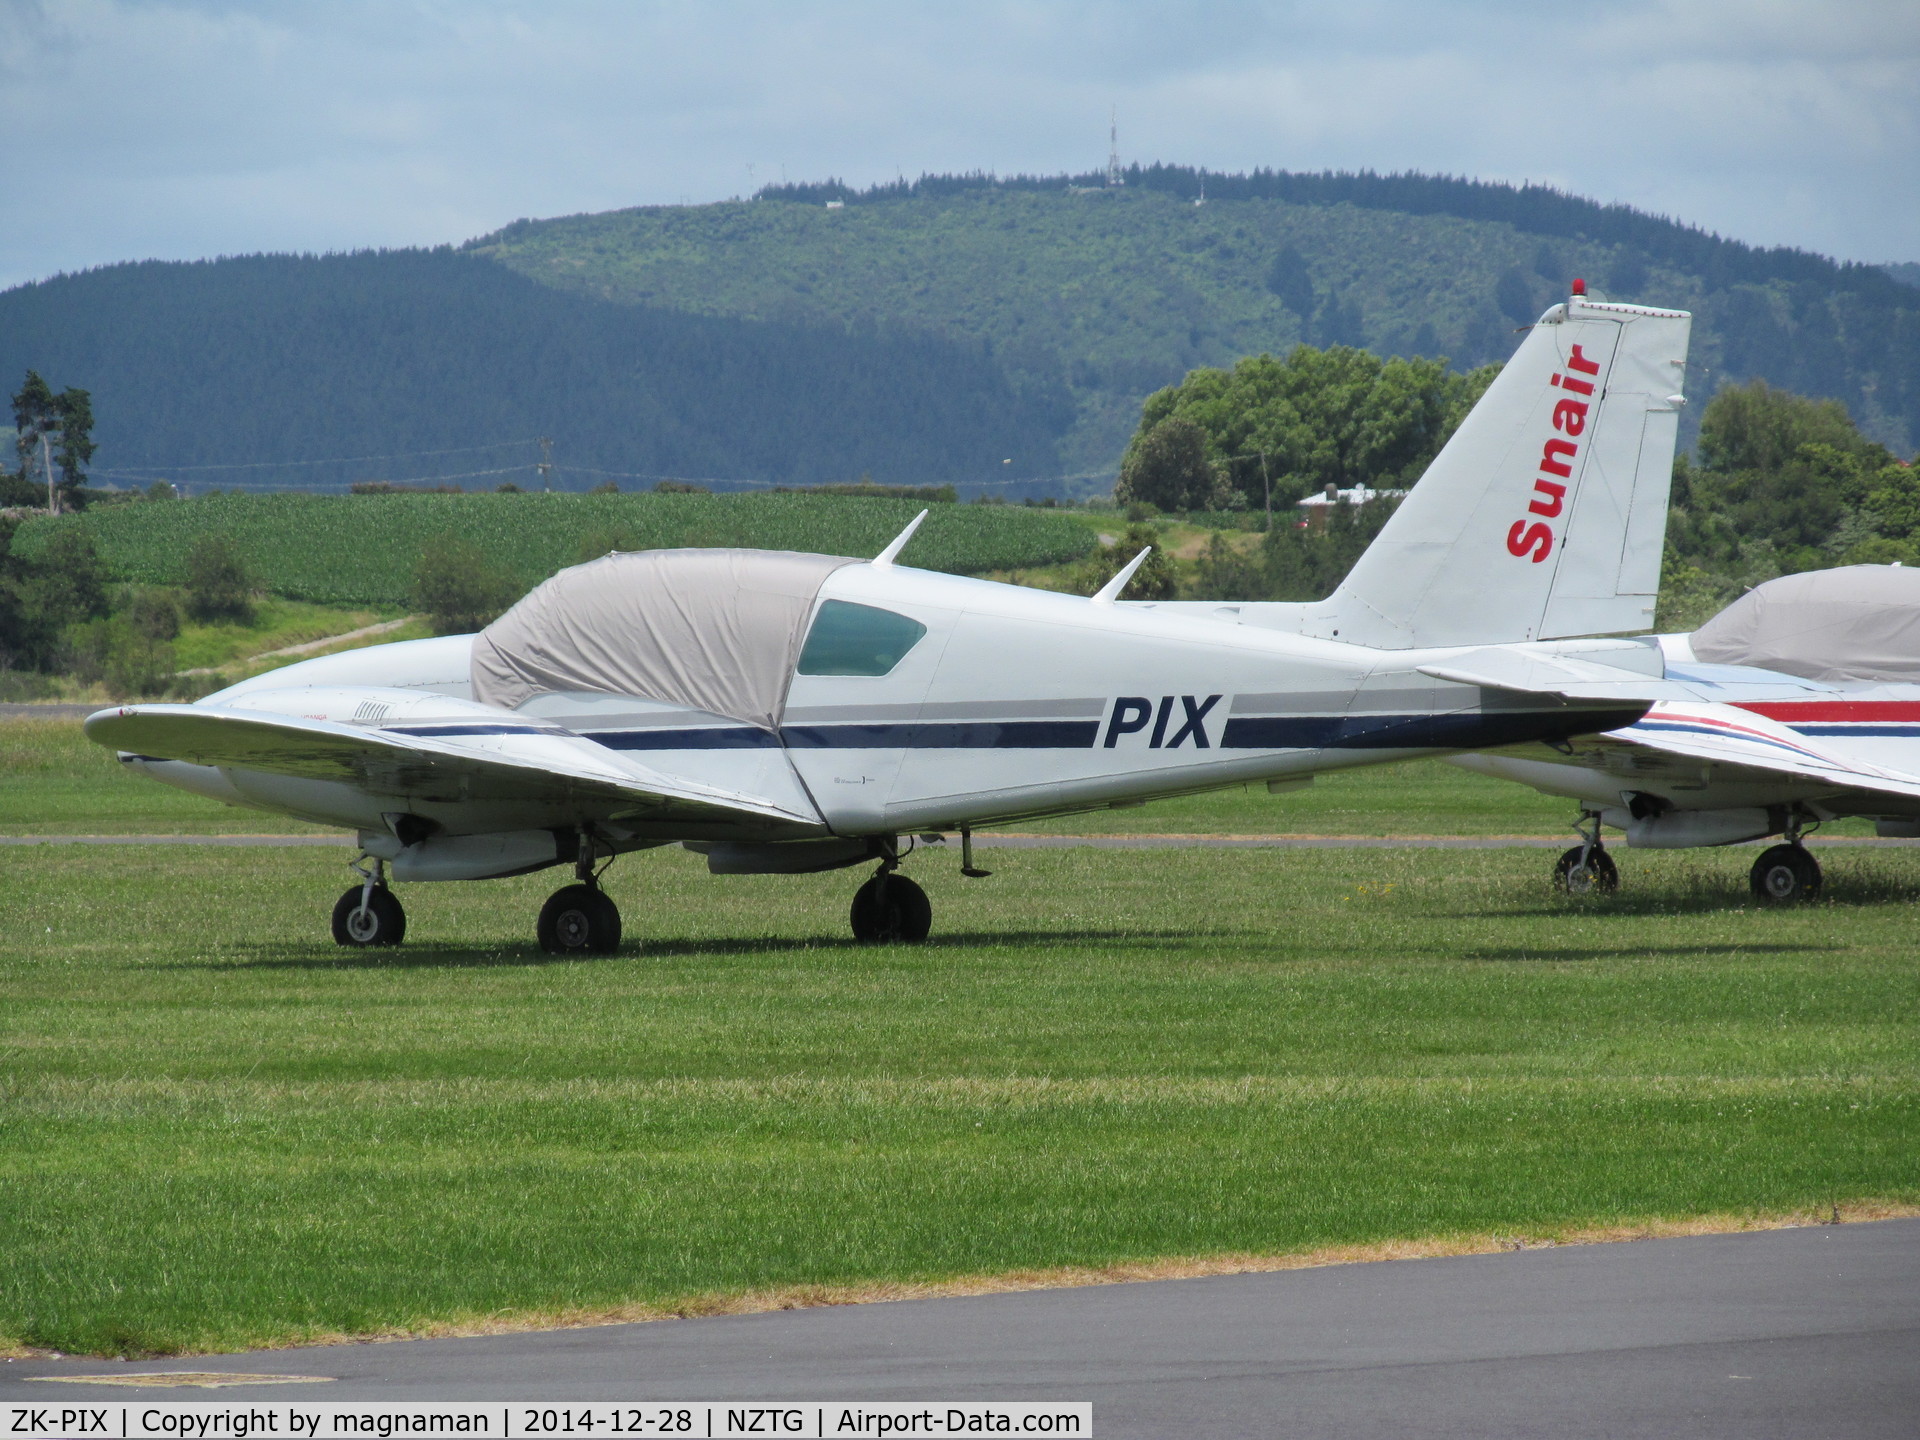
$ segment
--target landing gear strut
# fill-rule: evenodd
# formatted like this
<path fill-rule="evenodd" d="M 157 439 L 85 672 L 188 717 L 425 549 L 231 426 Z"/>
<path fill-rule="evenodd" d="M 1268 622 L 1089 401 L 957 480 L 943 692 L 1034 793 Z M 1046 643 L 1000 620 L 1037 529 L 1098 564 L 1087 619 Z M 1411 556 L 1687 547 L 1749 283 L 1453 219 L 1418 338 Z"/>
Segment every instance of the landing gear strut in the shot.
<path fill-rule="evenodd" d="M 1809 902 L 1817 898 L 1821 890 L 1823 878 L 1821 868 L 1815 859 L 1804 847 L 1800 823 L 1797 817 L 1786 829 L 1786 843 L 1775 845 L 1762 852 L 1750 871 L 1750 888 L 1756 899 L 1769 904 L 1784 905 Z"/>
<path fill-rule="evenodd" d="M 364 877 L 363 882 L 344 893 L 334 907 L 331 922 L 332 936 L 338 944 L 355 947 L 398 946 L 405 937 L 406 919 L 403 907 L 387 886 L 383 861 L 374 858 L 370 869 L 355 863 L 351 867 Z"/>
<path fill-rule="evenodd" d="M 600 889 L 594 864 L 597 852 L 592 836 L 582 830 L 575 862 L 576 883 L 559 889 L 543 905 L 535 930 L 542 949 L 554 954 L 609 954 L 617 951 L 622 935 L 622 921 L 616 904 Z"/>
<path fill-rule="evenodd" d="M 865 943 L 920 943 L 929 936 L 932 915 L 930 902 L 923 889 L 912 880 L 897 873 L 899 861 L 896 851 L 889 847 L 878 871 L 855 893 L 850 912 L 851 927 L 856 940 Z"/>
<path fill-rule="evenodd" d="M 1553 878 L 1555 888 L 1563 893 L 1574 895 L 1616 892 L 1619 887 L 1618 870 L 1601 841 L 1599 815 L 1591 811 L 1583 811 L 1581 820 L 1573 826 L 1582 837 L 1582 843 L 1564 852 L 1556 863 Z"/>

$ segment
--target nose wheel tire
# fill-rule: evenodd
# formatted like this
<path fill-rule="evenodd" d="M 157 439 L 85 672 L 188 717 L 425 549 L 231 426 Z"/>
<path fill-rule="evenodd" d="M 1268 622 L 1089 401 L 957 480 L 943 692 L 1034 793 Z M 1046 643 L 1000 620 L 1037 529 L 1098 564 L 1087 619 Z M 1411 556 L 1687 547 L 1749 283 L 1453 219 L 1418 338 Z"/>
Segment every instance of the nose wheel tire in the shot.
<path fill-rule="evenodd" d="M 1789 843 L 1776 845 L 1764 851 L 1756 861 L 1750 873 L 1750 887 L 1754 896 L 1762 902 L 1779 905 L 1805 903 L 1818 897 L 1822 886 L 1822 874 L 1819 864 L 1803 847 Z"/>
<path fill-rule="evenodd" d="M 331 925 L 333 937 L 338 944 L 355 947 L 398 946 L 404 938 L 407 920 L 401 902 L 383 885 L 378 885 L 368 894 L 363 886 L 354 886 L 342 895 L 333 909 Z"/>
<path fill-rule="evenodd" d="M 1563 853 L 1556 864 L 1553 875 L 1554 886 L 1560 892 L 1571 895 L 1579 895 L 1616 892 L 1619 887 L 1618 871 L 1611 857 L 1603 847 L 1596 845 L 1591 847 L 1575 846 Z"/>
<path fill-rule="evenodd" d="M 924 941 L 930 932 L 932 914 L 930 902 L 923 889 L 910 879 L 896 873 L 879 873 L 869 879 L 856 893 L 852 903 L 850 917 L 853 934 L 861 943 L 916 943 Z"/>
<path fill-rule="evenodd" d="M 536 933 L 542 949 L 555 954 L 610 954 L 618 949 L 622 933 L 621 919 L 615 903 L 596 887 L 575 883 L 556 892 L 545 902 L 538 919 Z"/>

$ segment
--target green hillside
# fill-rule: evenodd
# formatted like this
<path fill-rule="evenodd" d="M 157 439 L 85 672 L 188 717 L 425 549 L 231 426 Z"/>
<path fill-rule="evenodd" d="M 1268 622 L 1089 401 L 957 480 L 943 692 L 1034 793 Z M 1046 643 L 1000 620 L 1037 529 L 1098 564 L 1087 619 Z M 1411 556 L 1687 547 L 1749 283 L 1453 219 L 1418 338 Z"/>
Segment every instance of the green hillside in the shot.
<path fill-rule="evenodd" d="M 1799 251 L 1758 249 L 1669 220 L 1544 189 L 1410 175 L 1211 174 L 1159 166 L 1133 170 L 1118 190 L 1054 179 L 929 178 L 858 193 L 834 184 L 780 187 L 750 201 L 526 221 L 454 248 L 112 266 L 0 291 L 0 378 L 15 388 L 26 370 L 93 392 L 98 477 L 126 487 L 166 478 L 199 488 L 339 488 L 367 480 L 536 485 L 537 437 L 550 436 L 561 489 L 692 477 L 727 489 L 854 480 L 960 486 L 964 495 L 1105 492 L 1148 395 L 1195 369 L 1306 343 L 1359 345 L 1382 355 L 1446 355 L 1458 371 L 1507 358 L 1516 335 L 1578 275 L 1607 297 L 1687 307 L 1697 315 L 1684 439 L 1691 444 L 1701 404 L 1727 382 L 1750 380 L 1844 403 L 1865 434 L 1905 456 L 1920 442 L 1920 294 L 1909 268 L 1848 265 Z"/>
<path fill-rule="evenodd" d="M 337 604 L 406 605 L 421 551 L 443 536 L 473 543 L 489 563 L 526 588 L 562 568 L 611 549 L 732 545 L 863 556 L 875 555 L 922 507 L 913 501 L 802 495 L 503 495 L 329 496 L 280 494 L 105 505 L 79 515 L 27 520 L 13 541 L 16 552 L 31 561 L 60 527 L 86 529 L 112 579 L 150 584 L 178 584 L 192 542 L 209 533 L 229 536 L 266 590 L 288 598 Z M 902 556 L 904 564 L 963 573 L 1056 563 L 1086 554 L 1096 542 L 1089 526 L 1042 508 L 937 504 Z"/>
<path fill-rule="evenodd" d="M 601 301 L 535 284 L 485 259 L 446 248 L 323 256 L 254 256 L 191 264 L 148 262 L 67 275 L 0 293 L 0 377 L 10 394 L 30 366 L 55 384 L 91 390 L 99 475 L 127 487 L 163 478 L 204 486 L 347 488 L 354 481 L 443 479 L 489 491 L 504 480 L 536 486 L 537 436 L 551 436 L 560 488 L 589 490 L 611 474 L 627 489 L 667 476 L 760 485 L 847 482 L 866 474 L 883 483 L 945 483 L 1057 472 L 1056 437 L 1072 418 L 1064 390 L 1048 396 L 1013 384 L 977 343 L 954 343 L 924 331 L 749 320 Z"/>
<path fill-rule="evenodd" d="M 1689 308 L 1697 314 L 1691 385 L 1696 395 L 1749 376 L 1846 403 L 1867 432 L 1904 453 L 1920 434 L 1920 296 L 1875 267 L 1844 266 L 1796 251 L 1760 251 L 1651 216 L 1542 191 L 1413 177 L 1209 177 L 1202 205 L 1194 172 L 1154 169 L 1117 192 L 1054 181 L 927 181 L 857 194 L 837 186 L 793 187 L 743 203 L 647 208 L 515 224 L 468 246 L 541 282 L 596 298 L 721 316 L 923 327 L 939 335 L 980 342 L 1023 384 L 1065 382 L 1075 402 L 1074 423 L 1061 449 L 1068 471 L 1111 471 L 1149 393 L 1195 368 L 1306 342 L 1360 344 L 1381 354 L 1446 354 L 1461 368 L 1507 357 L 1514 335 L 1579 275 L 1608 297 Z"/>

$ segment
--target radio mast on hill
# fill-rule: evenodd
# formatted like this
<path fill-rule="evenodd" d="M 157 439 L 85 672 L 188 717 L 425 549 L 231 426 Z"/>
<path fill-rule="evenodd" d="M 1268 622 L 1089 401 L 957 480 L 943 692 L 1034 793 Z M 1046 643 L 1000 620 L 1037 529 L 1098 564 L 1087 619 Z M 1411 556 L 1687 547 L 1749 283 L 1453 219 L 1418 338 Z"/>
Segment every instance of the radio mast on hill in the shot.
<path fill-rule="evenodd" d="M 1114 106 L 1110 118 L 1110 152 L 1106 175 L 1106 185 L 1110 188 L 1124 187 L 1125 179 L 1121 172 L 1117 147 L 1117 106 Z"/>

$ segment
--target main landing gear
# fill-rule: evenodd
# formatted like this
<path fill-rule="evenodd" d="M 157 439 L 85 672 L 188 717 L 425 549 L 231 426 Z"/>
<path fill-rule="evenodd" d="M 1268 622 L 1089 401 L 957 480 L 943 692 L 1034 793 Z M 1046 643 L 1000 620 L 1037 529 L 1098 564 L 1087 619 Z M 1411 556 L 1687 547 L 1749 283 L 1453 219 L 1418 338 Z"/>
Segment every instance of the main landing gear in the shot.
<path fill-rule="evenodd" d="M 1769 904 L 1784 905 L 1810 902 L 1820 895 L 1823 878 L 1819 862 L 1804 848 L 1799 824 L 1794 824 L 1786 831 L 1786 842 L 1773 846 L 1762 852 L 1751 869 L 1749 878 L 1750 888 L 1756 899 Z"/>
<path fill-rule="evenodd" d="M 897 837 L 880 842 L 882 857 L 880 868 L 857 890 L 849 913 L 854 938 L 863 944 L 918 943 L 925 941 L 930 933 L 932 914 L 930 899 L 918 884 L 898 872 L 901 858 Z M 992 873 L 974 865 L 971 827 L 962 826 L 962 875 L 971 879 L 986 878 Z M 919 838 L 930 843 L 944 843 L 944 835 L 928 834 Z"/>
<path fill-rule="evenodd" d="M 341 896 L 333 910 L 331 924 L 333 938 L 339 944 L 352 947 L 397 946 L 405 939 L 406 919 L 403 906 L 386 885 L 384 862 L 374 858 L 370 869 L 355 864 L 351 867 L 364 877 L 363 883 L 350 889 Z"/>
<path fill-rule="evenodd" d="M 1582 836 L 1582 843 L 1564 852 L 1556 863 L 1553 878 L 1555 889 L 1570 895 L 1613 893 L 1619 889 L 1619 877 L 1616 865 L 1602 843 L 1599 816 L 1592 811 L 1583 811 L 1581 820 L 1574 827 Z"/>
<path fill-rule="evenodd" d="M 540 947 L 553 954 L 611 954 L 617 950 L 622 936 L 622 920 L 616 905 L 599 887 L 595 845 L 583 830 L 575 863 L 576 882 L 555 892 L 543 905 L 535 928 Z"/>
<path fill-rule="evenodd" d="M 599 888 L 598 879 L 605 867 L 594 868 L 599 852 L 591 836 L 583 832 L 574 863 L 576 882 L 552 894 L 541 909 L 535 929 L 541 948 L 556 954 L 610 954 L 617 950 L 622 936 L 622 921 L 615 903 Z M 351 947 L 398 946 L 406 932 L 405 910 L 387 885 L 384 860 L 362 856 L 368 863 L 353 862 L 351 866 L 364 880 L 339 897 L 332 914 L 332 936 L 338 944 Z"/>
<path fill-rule="evenodd" d="M 930 932 L 932 914 L 930 902 L 925 892 L 916 882 L 895 872 L 898 862 L 894 860 L 885 863 L 855 894 L 850 911 L 851 928 L 857 941 L 870 944 L 923 942 Z"/>

